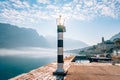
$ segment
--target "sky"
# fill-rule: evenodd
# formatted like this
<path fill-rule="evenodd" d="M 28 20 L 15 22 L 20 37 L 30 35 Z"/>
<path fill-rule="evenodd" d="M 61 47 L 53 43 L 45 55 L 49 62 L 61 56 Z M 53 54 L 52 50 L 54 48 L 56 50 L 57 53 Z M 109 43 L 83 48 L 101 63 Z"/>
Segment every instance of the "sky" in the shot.
<path fill-rule="evenodd" d="M 0 23 L 7 23 L 21 27 L 30 28 L 31 28 L 35 29 L 40 35 L 47 36 L 56 36 L 57 34 L 57 29 L 56 20 L 59 15 L 63 15 L 62 16 L 65 20 L 65 24 L 64 24 L 66 28 L 66 32 L 64 33 L 64 37 L 67 38 L 83 41 L 89 45 L 94 45 L 101 42 L 101 38 L 105 36 L 105 40 L 107 40 L 111 38 L 114 35 L 120 32 L 120 0 L 0 0 Z"/>

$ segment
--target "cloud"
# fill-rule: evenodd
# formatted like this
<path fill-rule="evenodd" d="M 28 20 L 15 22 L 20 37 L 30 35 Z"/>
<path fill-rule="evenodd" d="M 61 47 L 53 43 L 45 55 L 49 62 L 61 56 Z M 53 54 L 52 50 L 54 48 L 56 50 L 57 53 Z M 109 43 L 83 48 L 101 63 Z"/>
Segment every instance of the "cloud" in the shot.
<path fill-rule="evenodd" d="M 37 0 L 38 3 L 47 4 L 51 3 L 50 2 L 49 0 Z"/>
<path fill-rule="evenodd" d="M 103 0 L 105 1 L 99 0 L 80 0 L 75 0 L 69 1 L 65 0 L 61 2 L 61 1 L 56 0 L 53 2 L 52 2 L 49 0 L 37 0 L 37 3 L 31 3 L 25 0 L 26 1 L 16 0 L 10 0 L 6 1 L 0 1 L 0 8 L 1 6 L 0 13 L 0 21 L 6 22 L 19 25 L 25 25 L 29 24 L 29 25 L 34 23 L 35 25 L 43 20 L 49 20 L 54 19 L 60 14 L 64 15 L 64 17 L 69 19 L 70 18 L 80 20 L 90 20 L 96 18 L 94 17 L 102 16 L 114 18 L 116 18 L 120 16 L 120 1 L 118 0 Z"/>
<path fill-rule="evenodd" d="M 23 1 L 23 2 L 19 0 L 10 0 L 10 2 L 12 6 L 11 7 L 13 6 L 15 8 L 24 8 L 22 9 L 26 8 L 29 8 L 30 6 L 28 2 L 27 1 Z"/>
<path fill-rule="evenodd" d="M 102 13 L 101 14 L 105 16 L 108 16 L 115 17 L 114 10 L 113 10 L 109 7 L 105 7 L 102 9 Z"/>

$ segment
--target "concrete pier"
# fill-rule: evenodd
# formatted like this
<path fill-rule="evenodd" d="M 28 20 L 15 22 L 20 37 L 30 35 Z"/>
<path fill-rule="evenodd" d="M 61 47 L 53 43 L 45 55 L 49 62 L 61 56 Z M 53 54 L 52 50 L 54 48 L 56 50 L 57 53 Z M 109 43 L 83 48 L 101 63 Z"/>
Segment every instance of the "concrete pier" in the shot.
<path fill-rule="evenodd" d="M 110 63 L 82 63 L 84 64 L 80 63 L 72 63 L 69 69 L 68 70 L 67 74 L 65 78 L 65 80 L 120 80 L 120 64 L 118 64 L 115 66 L 114 66 Z"/>
<path fill-rule="evenodd" d="M 12 80 L 120 80 L 120 64 L 113 65 L 110 63 L 97 63 L 99 62 L 87 63 L 73 62 L 71 61 L 75 58 L 73 55 L 72 57 L 68 57 L 64 59 L 65 64 L 64 67 L 65 71 L 67 71 L 67 75 L 65 77 L 59 76 L 53 76 L 53 72 L 56 70 L 57 66 L 56 67 L 56 62 L 52 63 L 42 67 L 33 70 L 28 73 L 22 74 L 14 78 L 9 79 Z"/>
<path fill-rule="evenodd" d="M 62 77 L 60 76 L 53 76 L 53 72 L 57 69 L 57 65 L 56 67 L 57 63 L 55 62 L 52 63 L 47 65 L 39 68 L 37 69 L 35 69 L 27 73 L 22 74 L 10 79 L 11 80 L 64 80 L 60 78 Z M 64 69 L 66 73 L 68 69 L 71 65 L 71 62 L 74 58 L 74 56 L 70 56 L 72 57 L 66 57 L 64 60 L 64 64 L 65 62 L 64 67 Z"/>

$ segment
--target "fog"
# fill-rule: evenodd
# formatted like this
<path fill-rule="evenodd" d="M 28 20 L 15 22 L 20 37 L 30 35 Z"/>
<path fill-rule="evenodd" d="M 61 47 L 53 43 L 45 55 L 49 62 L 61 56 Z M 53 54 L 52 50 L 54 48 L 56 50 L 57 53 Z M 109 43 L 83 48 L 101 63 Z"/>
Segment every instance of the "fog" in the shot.
<path fill-rule="evenodd" d="M 54 49 L 47 49 L 43 48 L 31 47 L 23 47 L 25 48 L 21 48 L 9 49 L 3 49 L 5 48 L 0 49 L 0 56 L 18 56 L 16 57 L 20 56 L 18 57 L 23 57 L 32 58 L 30 57 L 34 58 L 45 57 L 55 57 L 57 55 L 57 51 Z"/>

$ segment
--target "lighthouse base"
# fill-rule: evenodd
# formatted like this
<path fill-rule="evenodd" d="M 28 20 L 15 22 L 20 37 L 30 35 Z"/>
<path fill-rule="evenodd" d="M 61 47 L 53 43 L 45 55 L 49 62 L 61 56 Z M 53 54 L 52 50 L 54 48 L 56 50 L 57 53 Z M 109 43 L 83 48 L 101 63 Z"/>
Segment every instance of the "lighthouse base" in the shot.
<path fill-rule="evenodd" d="M 57 75 L 64 76 L 66 75 L 66 72 L 62 69 L 57 69 L 54 73 L 53 71 L 53 75 Z"/>

